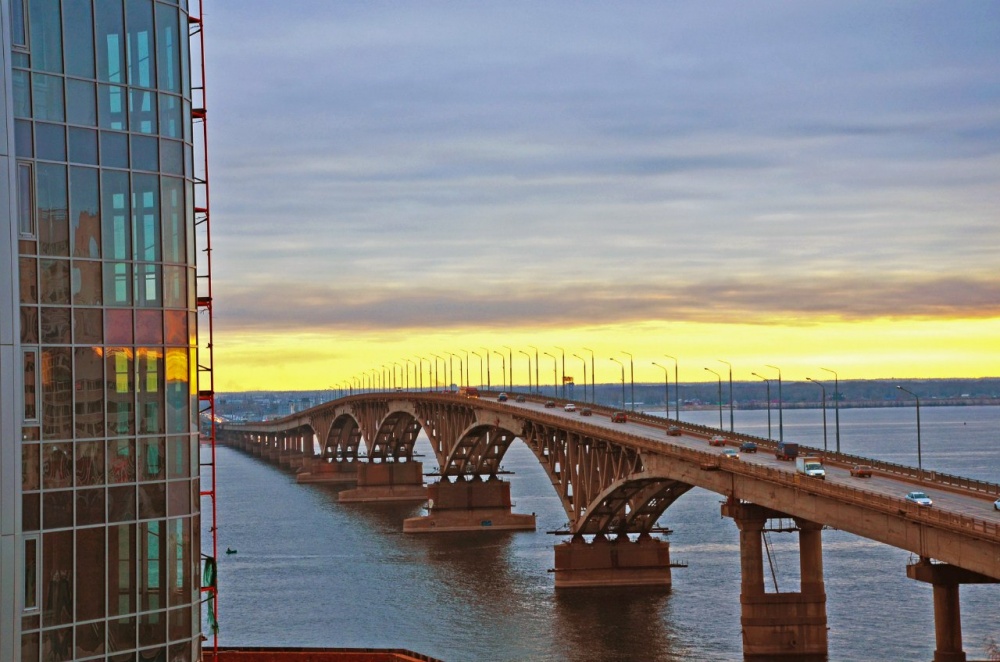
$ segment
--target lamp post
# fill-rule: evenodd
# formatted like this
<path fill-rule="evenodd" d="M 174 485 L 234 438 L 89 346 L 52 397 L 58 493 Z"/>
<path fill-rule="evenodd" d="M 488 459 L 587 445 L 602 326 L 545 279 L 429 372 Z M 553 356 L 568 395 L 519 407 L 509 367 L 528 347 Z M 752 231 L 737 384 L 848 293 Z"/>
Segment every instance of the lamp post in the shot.
<path fill-rule="evenodd" d="M 440 382 L 438 377 L 437 360 L 440 359 L 443 367 L 444 363 L 444 358 L 438 355 L 431 353 L 431 356 L 435 357 L 434 370 L 434 383 L 436 388 L 440 388 Z"/>
<path fill-rule="evenodd" d="M 710 372 L 716 376 L 718 381 L 718 394 L 719 412 L 720 430 L 723 430 L 722 398 L 722 388 L 721 375 L 715 371 L 706 367 L 704 369 Z"/>
<path fill-rule="evenodd" d="M 778 371 L 778 384 L 779 416 L 779 441 L 783 441 L 783 418 L 782 411 L 783 407 L 781 370 L 777 366 L 769 365 L 765 366 Z"/>
<path fill-rule="evenodd" d="M 623 351 L 623 355 L 624 353 L 630 357 L 630 371 L 631 393 L 631 410 L 634 411 L 635 409 L 634 376 L 634 363 L 633 356 L 631 353 Z M 624 402 L 623 407 L 624 409 Z"/>
<path fill-rule="evenodd" d="M 403 382 L 402 376 L 403 377 L 404 368 L 403 364 L 397 363 L 399 362 L 394 362 L 393 365 L 394 366 L 393 373 L 395 377 L 395 367 L 398 367 L 400 370 L 400 378 L 401 376 L 400 382 L 393 386 L 395 390 L 397 388 L 401 390 L 403 386 L 402 382 Z M 407 379 L 408 381 L 408 374 Z"/>
<path fill-rule="evenodd" d="M 423 382 L 422 378 L 423 374 L 422 366 L 424 361 L 427 361 L 429 365 L 429 360 L 428 360 L 421 356 L 417 356 L 419 369 L 419 385 L 418 387 L 420 391 L 423 391 Z"/>
<path fill-rule="evenodd" d="M 835 380 L 835 386 L 833 398 L 835 402 L 835 418 L 836 452 L 840 454 L 840 440 L 839 417 L 839 402 L 840 398 L 839 387 L 839 379 L 836 371 L 821 367 L 820 369 L 834 374 Z"/>
<path fill-rule="evenodd" d="M 764 377 L 753 371 L 751 374 L 763 380 L 766 384 L 766 389 L 767 393 L 766 397 L 767 403 L 768 432 L 768 439 L 770 440 L 772 436 L 771 425 L 771 408 L 770 404 L 771 400 L 770 395 L 770 379 Z"/>
<path fill-rule="evenodd" d="M 512 358 L 513 351 L 510 346 L 503 345 L 503 347 L 507 348 L 509 352 L 508 356 L 510 361 L 506 364 L 509 366 L 509 372 L 510 376 L 509 383 L 509 390 L 513 391 L 513 356 Z"/>
<path fill-rule="evenodd" d="M 665 357 L 673 360 L 675 369 L 675 420 L 679 421 L 679 404 L 680 400 L 679 391 L 678 368 L 678 361 L 675 357 L 668 355 L 664 355 Z"/>
<path fill-rule="evenodd" d="M 558 397 L 558 384 L 557 380 L 558 374 L 557 370 L 558 362 L 558 357 L 548 352 L 542 352 L 546 355 L 552 357 L 554 361 L 553 370 L 553 375 L 554 393 L 553 397 Z"/>
<path fill-rule="evenodd" d="M 499 355 L 502 361 L 502 379 L 503 385 L 501 386 L 502 390 L 506 390 L 506 365 L 505 356 L 501 352 L 494 350 L 493 353 Z"/>
<path fill-rule="evenodd" d="M 664 370 L 665 403 L 665 418 L 669 419 L 669 385 L 668 376 L 669 372 L 666 367 L 663 366 L 656 362 L 652 362 L 653 365 L 659 367 Z"/>
<path fill-rule="evenodd" d="M 539 370 L 539 349 L 534 346 L 528 346 L 535 350 L 535 386 L 536 392 L 540 393 Z M 529 381 L 530 384 L 530 378 Z"/>
<path fill-rule="evenodd" d="M 458 382 L 457 381 L 457 386 L 461 387 L 463 383 L 464 374 L 464 370 L 462 362 L 462 358 L 460 355 L 450 352 L 446 352 L 449 356 L 449 364 L 451 364 L 451 357 L 458 358 L 460 366 L 460 378 Z M 451 390 L 451 384 L 449 384 L 449 390 Z M 452 374 L 452 382 L 453 380 L 453 372 Z"/>
<path fill-rule="evenodd" d="M 559 346 L 555 347 L 561 351 L 562 359 L 562 369 L 561 373 L 562 377 L 561 386 L 561 395 L 562 399 L 566 399 L 565 396 L 566 385 L 565 374 L 565 350 Z"/>
<path fill-rule="evenodd" d="M 465 386 L 468 387 L 471 385 L 471 367 L 469 364 L 469 350 L 459 350 L 465 353 Z"/>
<path fill-rule="evenodd" d="M 920 474 L 920 478 L 922 481 L 922 468 L 921 445 L 920 405 L 919 396 L 913 392 L 898 385 L 896 385 L 897 389 L 907 393 L 914 397 L 916 401 L 916 413 L 917 435 L 918 470 Z"/>
<path fill-rule="evenodd" d="M 595 389 L 595 378 L 596 376 L 594 360 L 594 350 L 587 348 L 582 348 L 586 351 L 589 351 L 591 355 L 591 396 L 590 401 L 592 405 L 596 402 Z"/>
<path fill-rule="evenodd" d="M 414 389 L 416 386 L 416 366 L 412 360 L 408 358 L 405 358 L 404 361 L 406 361 L 408 365 L 407 367 L 406 380 L 406 390 L 408 391 L 410 390 L 409 379 L 409 367 L 411 364 L 414 368 Z"/>
<path fill-rule="evenodd" d="M 528 392 L 531 393 L 531 357 L 529 353 L 522 350 L 517 350 L 522 354 L 526 356 L 528 360 L 528 368 L 527 372 L 528 380 Z"/>
<path fill-rule="evenodd" d="M 374 393 L 377 389 L 376 384 L 376 369 L 371 369 L 371 373 L 372 377 L 370 383 L 370 391 Z"/>
<path fill-rule="evenodd" d="M 726 364 L 729 368 L 728 374 L 729 382 L 729 401 L 730 423 L 730 431 L 734 432 L 733 390 L 732 375 L 732 364 L 727 361 L 717 359 L 718 361 Z"/>
<path fill-rule="evenodd" d="M 826 408 L 826 401 L 825 386 L 820 382 L 809 377 L 805 378 L 821 387 L 822 393 L 823 423 L 824 452 L 827 452 L 827 431 Z"/>
<path fill-rule="evenodd" d="M 483 378 L 484 374 L 483 365 L 483 356 L 474 350 L 470 353 L 477 356 L 480 360 L 480 389 L 483 385 Z"/>
<path fill-rule="evenodd" d="M 486 364 L 487 386 L 487 390 L 491 392 L 490 373 L 490 361 L 491 357 L 489 348 L 483 347 L 484 352 L 486 356 Z"/>
<path fill-rule="evenodd" d="M 586 360 L 582 357 L 574 353 L 573 356 L 580 359 L 582 363 L 584 379 L 584 391 L 583 398 L 586 402 L 587 382 L 587 373 Z"/>
<path fill-rule="evenodd" d="M 622 395 L 622 409 L 625 409 L 625 377 L 624 364 L 619 360 L 612 357 L 608 359 L 617 363 L 621 366 L 621 373 Z"/>

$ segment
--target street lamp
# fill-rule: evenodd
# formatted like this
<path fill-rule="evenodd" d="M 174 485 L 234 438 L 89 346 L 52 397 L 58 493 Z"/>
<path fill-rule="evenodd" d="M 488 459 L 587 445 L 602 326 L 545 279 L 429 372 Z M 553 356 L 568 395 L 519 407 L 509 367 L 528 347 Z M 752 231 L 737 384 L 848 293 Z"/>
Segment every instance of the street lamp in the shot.
<path fill-rule="evenodd" d="M 512 358 L 513 351 L 510 346 L 502 345 L 509 350 L 509 363 L 508 363 L 510 374 L 509 386 L 509 390 L 513 391 L 513 356 Z"/>
<path fill-rule="evenodd" d="M 783 407 L 781 370 L 777 366 L 769 365 L 765 366 L 778 371 L 778 384 L 779 416 L 779 441 L 783 441 L 783 418 L 782 411 Z"/>
<path fill-rule="evenodd" d="M 493 353 L 499 355 L 502 361 L 502 379 L 503 385 L 501 386 L 502 390 L 506 390 L 506 365 L 505 356 L 501 352 L 494 350 Z"/>
<path fill-rule="evenodd" d="M 835 419 L 836 441 L 836 450 L 839 455 L 840 451 L 840 440 L 839 417 L 839 402 L 840 398 L 839 387 L 839 379 L 836 371 L 822 367 L 819 369 L 832 373 L 835 377 L 835 386 L 833 398 L 835 402 Z"/>
<path fill-rule="evenodd" d="M 464 370 L 462 362 L 462 358 L 460 355 L 449 352 L 445 352 L 451 357 L 458 358 L 460 366 L 460 378 L 458 382 L 457 381 L 457 386 L 461 387 L 463 383 L 464 379 Z M 449 357 L 449 364 L 451 364 L 451 360 Z M 451 388 L 451 384 L 449 384 L 449 391 Z M 452 382 L 453 380 L 453 372 L 452 374 Z"/>
<path fill-rule="evenodd" d="M 583 399 L 586 400 L 587 385 L 587 373 L 586 360 L 582 357 L 574 353 L 573 356 L 580 359 L 582 363 L 584 379 L 584 390 Z"/>
<path fill-rule="evenodd" d="M 770 379 L 764 377 L 754 372 L 750 373 L 766 382 L 766 386 L 767 394 L 766 398 L 767 404 L 768 430 L 768 439 L 770 440 L 772 436 L 771 425 L 771 408 L 770 404 L 771 400 L 770 395 Z"/>
<path fill-rule="evenodd" d="M 487 390 L 491 392 L 490 373 L 490 361 L 491 357 L 489 348 L 483 347 L 484 352 L 486 356 L 486 364 L 487 386 Z"/>
<path fill-rule="evenodd" d="M 565 372 L 565 350 L 558 346 L 555 348 L 560 350 L 562 355 L 562 368 L 561 395 L 562 399 L 566 399 L 565 396 L 566 385 Z"/>
<path fill-rule="evenodd" d="M 539 349 L 534 346 L 528 346 L 535 350 L 535 386 L 536 392 L 540 393 L 539 370 Z M 530 378 L 529 381 L 530 384 Z"/>
<path fill-rule="evenodd" d="M 921 445 L 920 407 L 920 403 L 919 396 L 913 392 L 898 385 L 896 385 L 897 389 L 907 393 L 914 397 L 916 402 L 917 442 L 918 470 L 920 473 L 920 479 L 922 479 L 922 468 Z"/>
<path fill-rule="evenodd" d="M 483 366 L 483 356 L 474 350 L 470 353 L 477 356 L 480 360 L 480 388 L 482 388 L 483 384 L 482 385 L 484 373 Z"/>
<path fill-rule="evenodd" d="M 468 387 L 471 385 L 471 367 L 469 364 L 469 350 L 459 350 L 465 353 L 465 386 Z"/>
<path fill-rule="evenodd" d="M 665 418 L 669 419 L 669 385 L 668 376 L 669 372 L 666 367 L 663 366 L 656 362 L 652 362 L 653 365 L 659 367 L 664 370 L 665 401 Z"/>
<path fill-rule="evenodd" d="M 623 355 L 624 353 L 630 357 L 630 370 L 631 392 L 631 410 L 634 411 L 635 409 L 634 376 L 634 363 L 633 356 L 631 353 L 623 351 Z M 624 409 L 624 402 L 623 407 Z"/>
<path fill-rule="evenodd" d="M 818 385 L 822 390 L 823 423 L 824 452 L 827 452 L 827 431 L 826 408 L 826 401 L 825 386 L 820 382 L 809 377 L 805 379 Z"/>
<path fill-rule="evenodd" d="M 730 421 L 731 426 L 729 431 L 734 432 L 733 394 L 732 371 L 732 364 L 727 361 L 717 359 L 718 361 L 726 364 L 729 368 L 728 376 L 729 380 L 729 399 Z"/>
<path fill-rule="evenodd" d="M 554 397 L 558 397 L 558 388 L 557 375 L 558 357 L 548 352 L 542 352 L 546 355 L 552 357 L 554 361 L 553 370 Z"/>
<path fill-rule="evenodd" d="M 423 383 L 422 379 L 423 373 L 422 366 L 424 361 L 430 363 L 428 359 L 417 355 L 419 370 L 418 369 L 419 377 L 419 385 L 418 387 L 420 391 L 423 391 Z"/>
<path fill-rule="evenodd" d="M 621 366 L 621 373 L 622 395 L 622 409 L 625 409 L 625 377 L 624 364 L 619 360 L 612 357 L 608 359 L 617 363 Z"/>
<path fill-rule="evenodd" d="M 444 358 L 438 355 L 431 353 L 431 356 L 435 357 L 434 368 L 434 382 L 436 388 L 440 388 L 440 382 L 438 377 L 437 360 L 440 359 L 442 363 L 442 366 L 444 366 Z"/>
<path fill-rule="evenodd" d="M 517 350 L 522 354 L 526 356 L 528 360 L 528 368 L 527 372 L 528 378 L 528 392 L 531 393 L 531 355 L 523 350 Z"/>
<path fill-rule="evenodd" d="M 591 396 L 590 401 L 593 405 L 596 401 L 595 390 L 595 378 L 596 376 L 594 360 L 594 350 L 587 348 L 582 348 L 586 351 L 589 351 L 591 354 Z"/>
<path fill-rule="evenodd" d="M 394 366 L 393 373 L 395 378 L 395 367 L 399 367 L 400 371 L 400 377 L 404 376 L 403 375 L 404 369 L 404 365 L 397 362 L 394 362 L 393 365 Z M 400 382 L 398 385 L 398 389 L 402 389 L 403 384 L 402 383 L 403 380 L 400 380 Z M 407 381 L 408 379 L 408 373 L 407 375 Z M 396 388 L 395 384 L 393 388 Z"/>
<path fill-rule="evenodd" d="M 716 376 L 718 380 L 718 398 L 719 412 L 720 430 L 723 430 L 722 397 L 722 388 L 721 375 L 715 371 L 706 367 L 704 369 L 710 372 Z"/>
<path fill-rule="evenodd" d="M 678 361 L 675 357 L 668 355 L 664 355 L 665 357 L 673 360 L 675 364 L 675 412 L 675 420 L 679 421 L 679 407 L 680 397 L 679 392 L 678 369 Z"/>

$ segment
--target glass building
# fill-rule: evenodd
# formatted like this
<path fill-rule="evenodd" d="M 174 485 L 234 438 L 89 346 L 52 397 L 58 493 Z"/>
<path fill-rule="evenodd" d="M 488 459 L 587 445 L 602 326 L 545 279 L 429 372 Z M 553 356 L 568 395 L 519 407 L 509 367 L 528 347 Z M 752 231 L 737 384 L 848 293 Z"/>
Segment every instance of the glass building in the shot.
<path fill-rule="evenodd" d="M 194 662 L 201 659 L 200 521 L 195 244 L 195 179 L 187 0 L 0 0 L 2 75 L 0 141 L 0 225 L 5 231 L 0 241 L 0 661 L 89 660 Z"/>

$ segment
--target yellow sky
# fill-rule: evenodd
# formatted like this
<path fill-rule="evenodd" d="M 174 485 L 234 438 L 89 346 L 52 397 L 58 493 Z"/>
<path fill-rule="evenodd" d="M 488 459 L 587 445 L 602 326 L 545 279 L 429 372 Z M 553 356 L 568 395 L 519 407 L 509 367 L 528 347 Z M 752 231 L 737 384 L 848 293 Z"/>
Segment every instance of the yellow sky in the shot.
<path fill-rule="evenodd" d="M 424 330 L 362 333 L 349 331 L 326 334 L 283 332 L 277 334 L 217 331 L 215 346 L 216 389 L 221 392 L 259 390 L 311 390 L 342 386 L 352 378 L 391 363 L 408 365 L 411 377 L 419 355 L 433 362 L 432 353 L 448 359 L 448 351 L 463 358 L 451 358 L 456 383 L 466 351 L 470 352 L 472 383 L 479 383 L 480 359 L 471 353 L 490 348 L 492 384 L 498 384 L 502 359 L 493 352 L 502 352 L 508 364 L 509 346 L 513 351 L 515 385 L 528 383 L 528 351 L 534 373 L 534 346 L 539 349 L 541 383 L 552 384 L 553 359 L 544 352 L 558 356 L 560 374 L 563 347 L 566 355 L 566 373 L 583 382 L 583 363 L 574 354 L 585 357 L 590 382 L 590 353 L 583 348 L 594 349 L 597 383 L 617 382 L 621 368 L 608 357 L 628 362 L 627 352 L 633 353 L 636 382 L 654 382 L 663 379 L 663 370 L 651 364 L 655 361 L 674 369 L 668 353 L 678 358 L 680 382 L 708 381 L 716 378 L 704 369 L 708 367 L 727 377 L 728 368 L 721 360 L 732 363 L 734 380 L 753 380 L 752 371 L 771 377 L 778 374 L 765 365 L 780 366 L 784 380 L 830 377 L 819 368 L 836 370 L 840 379 L 1000 377 L 1000 318 L 965 320 L 913 320 L 903 319 L 780 325 L 752 325 L 652 322 L 627 325 L 556 329 L 450 330 L 441 333 Z M 425 385 L 429 363 L 423 362 Z M 439 366 L 439 379 L 444 382 L 443 368 Z"/>

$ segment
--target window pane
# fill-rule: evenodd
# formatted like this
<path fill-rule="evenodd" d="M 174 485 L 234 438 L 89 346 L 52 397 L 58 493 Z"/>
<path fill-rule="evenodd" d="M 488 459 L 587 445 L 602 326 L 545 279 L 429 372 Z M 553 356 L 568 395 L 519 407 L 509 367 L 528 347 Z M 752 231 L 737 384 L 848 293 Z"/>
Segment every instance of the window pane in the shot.
<path fill-rule="evenodd" d="M 139 133 L 152 134 L 157 133 L 157 116 L 158 110 L 156 102 L 156 94 L 152 91 L 129 88 L 129 119 L 131 130 Z"/>
<path fill-rule="evenodd" d="M 42 397 L 42 412 L 43 434 L 46 439 L 72 439 L 72 368 L 69 348 L 43 348 L 42 353 L 41 377 Z"/>
<path fill-rule="evenodd" d="M 101 208 L 102 222 L 101 232 L 103 237 L 105 259 L 127 260 L 131 258 L 131 231 L 129 215 L 129 178 L 126 172 L 103 170 L 102 175 Z"/>
<path fill-rule="evenodd" d="M 99 127 L 103 129 L 124 130 L 128 129 L 126 111 L 126 88 L 118 85 L 103 85 L 98 85 L 98 101 Z"/>
<path fill-rule="evenodd" d="M 184 263 L 187 257 L 186 253 L 184 188 L 182 179 L 163 177 L 161 181 L 161 199 L 163 232 L 162 247 L 163 261 L 168 262 Z"/>
<path fill-rule="evenodd" d="M 72 490 L 44 491 L 42 495 L 43 509 L 43 529 L 50 529 L 65 528 L 73 526 L 74 516 L 73 503 L 74 499 Z"/>
<path fill-rule="evenodd" d="M 91 10 L 91 0 L 62 0 L 63 18 L 63 27 L 65 34 L 66 64 L 68 74 L 82 77 L 95 78 L 95 68 L 93 34 L 93 20 Z"/>
<path fill-rule="evenodd" d="M 98 524 L 103 524 L 107 521 L 105 512 L 106 504 L 106 492 L 104 487 L 92 489 L 82 489 L 77 491 L 76 504 L 76 521 L 78 526 L 84 526 Z M 102 444 L 104 442 L 93 442 Z"/>
<path fill-rule="evenodd" d="M 20 301 L 23 303 L 38 303 L 37 275 L 37 260 L 30 257 L 21 256 L 19 259 L 19 267 Z"/>
<path fill-rule="evenodd" d="M 60 21 L 59 0 L 29 0 L 30 36 L 33 69 L 57 73 L 62 73 L 62 35 Z"/>
<path fill-rule="evenodd" d="M 47 625 L 55 625 L 67 623 L 72 620 L 73 604 L 72 590 L 73 584 L 73 556 L 64 552 L 73 548 L 73 531 L 63 531 L 44 534 L 43 539 L 42 568 L 41 576 L 42 584 L 42 594 L 45 598 L 45 620 Z"/>
<path fill-rule="evenodd" d="M 68 305 L 70 301 L 69 262 L 65 260 L 54 260 L 46 259 L 40 261 L 41 293 L 43 304 Z"/>
<path fill-rule="evenodd" d="M 69 215 L 72 252 L 74 257 L 100 258 L 100 221 L 98 200 L 99 196 L 99 172 L 92 168 L 70 167 L 70 194 Z"/>
<path fill-rule="evenodd" d="M 93 165 L 98 165 L 98 132 L 95 130 L 72 127 L 69 128 L 69 162 Z"/>
<path fill-rule="evenodd" d="M 164 432 L 163 356 L 162 351 L 149 348 L 141 348 L 137 351 L 138 371 L 137 395 L 140 423 L 140 434 L 160 434 Z M 160 448 L 157 458 L 162 457 L 162 448 Z"/>
<path fill-rule="evenodd" d="M 103 351 L 96 347 L 81 347 L 75 349 L 75 386 L 74 393 L 76 438 L 88 438 L 103 437 L 105 428 L 104 419 L 105 404 L 104 399 L 104 368 Z M 89 448 L 86 444 L 78 444 L 78 459 L 77 472 L 78 484 L 89 485 L 103 483 L 104 478 L 103 463 L 103 445 L 98 441 L 96 446 L 85 454 L 86 464 L 81 466 L 81 452 Z"/>
<path fill-rule="evenodd" d="M 175 96 L 161 93 L 159 96 L 159 119 L 160 135 L 165 137 L 182 139 L 181 116 L 181 107 L 180 98 Z"/>
<path fill-rule="evenodd" d="M 161 264 L 136 263 L 135 268 L 135 275 L 136 279 L 134 293 L 134 302 L 136 306 L 162 308 L 160 293 L 160 278 Z"/>
<path fill-rule="evenodd" d="M 61 307 L 45 307 L 41 309 L 41 342 L 47 344 L 69 344 L 71 340 L 70 317 L 70 309 Z"/>
<path fill-rule="evenodd" d="M 29 74 L 27 71 L 14 69 L 12 73 L 13 105 L 13 109 L 14 117 L 30 119 L 32 111 L 31 106 L 31 92 L 29 84 Z"/>
<path fill-rule="evenodd" d="M 160 170 L 167 174 L 184 175 L 184 146 L 181 142 L 172 140 L 160 140 Z"/>
<path fill-rule="evenodd" d="M 19 231 L 21 235 L 31 236 L 35 235 L 34 210 L 35 203 L 32 165 L 27 163 L 17 163 L 18 183 L 18 217 Z"/>
<path fill-rule="evenodd" d="M 163 311 L 156 309 L 154 310 L 137 310 L 135 313 L 135 322 L 136 330 L 135 335 L 137 344 L 154 345 L 163 345 L 162 315 Z"/>
<path fill-rule="evenodd" d="M 97 125 L 96 86 L 90 82 L 67 79 L 66 87 L 67 121 L 72 124 L 78 124 L 92 127 Z"/>
<path fill-rule="evenodd" d="M 126 134 L 107 131 L 101 131 L 100 136 L 101 146 L 101 164 L 106 167 L 123 168 L 127 168 L 129 164 L 129 159 L 128 138 Z"/>
<path fill-rule="evenodd" d="M 73 260 L 72 272 L 73 303 L 79 305 L 101 305 L 103 284 L 102 275 L 102 264 L 98 261 Z"/>
<path fill-rule="evenodd" d="M 158 149 L 158 141 L 154 137 L 135 135 L 131 135 L 131 146 L 132 167 L 136 170 L 157 171 L 159 166 Z"/>
<path fill-rule="evenodd" d="M 47 255 L 68 256 L 69 230 L 67 219 L 68 200 L 67 195 L 66 166 L 40 163 L 37 166 L 36 195 L 36 218 L 38 223 L 39 245 L 40 253 Z"/>
<path fill-rule="evenodd" d="M 109 309 L 105 311 L 106 316 L 105 335 L 107 344 L 124 344 L 129 345 L 133 342 L 132 319 L 132 310 L 123 310 Z"/>
<path fill-rule="evenodd" d="M 161 243 L 159 217 L 159 182 L 157 176 L 137 174 L 133 176 L 132 201 L 132 216 L 134 243 L 134 255 L 136 260 L 155 261 L 160 260 L 160 247 Z"/>
<path fill-rule="evenodd" d="M 27 158 L 32 158 L 34 154 L 33 139 L 33 129 L 31 121 L 21 120 L 15 120 L 15 154 L 20 157 Z"/>
<path fill-rule="evenodd" d="M 105 614 L 104 604 L 106 562 L 105 557 L 105 533 L 103 528 L 81 529 L 76 532 L 77 544 L 76 552 L 77 582 L 76 620 L 80 621 L 103 618 Z"/>
<path fill-rule="evenodd" d="M 113 616 L 135 612 L 134 603 L 136 565 L 135 564 L 135 524 L 129 524 L 109 527 L 108 533 L 107 552 L 108 556 L 107 569 L 109 602 L 108 613 Z M 133 619 L 115 619 L 109 622 L 108 642 L 113 651 L 133 649 L 135 645 L 135 624 Z"/>
<path fill-rule="evenodd" d="M 188 350 L 184 348 L 168 348 L 166 359 L 166 390 L 168 414 L 167 419 L 168 432 L 187 432 L 191 430 L 189 403 L 189 383 Z"/>
<path fill-rule="evenodd" d="M 105 368 L 106 386 L 107 420 L 108 436 L 135 435 L 134 406 L 134 372 L 131 350 L 127 348 L 108 348 Z M 113 454 L 109 454 L 109 464 L 113 482 L 121 482 L 122 473 L 116 473 L 115 460 L 123 457 L 120 453 L 118 458 Z M 126 453 L 130 459 L 132 467 L 127 480 L 134 480 L 134 452 Z"/>
<path fill-rule="evenodd" d="M 26 26 L 24 0 L 12 0 L 11 4 L 12 40 L 14 46 L 27 46 L 27 30 Z"/>
<path fill-rule="evenodd" d="M 23 602 L 25 610 L 34 609 L 38 608 L 38 561 L 37 554 L 38 542 L 37 538 L 29 538 L 24 541 L 24 598 Z"/>
<path fill-rule="evenodd" d="M 119 83 L 124 82 L 123 72 L 124 64 L 124 26 L 121 0 L 105 0 L 96 4 L 95 11 L 96 34 L 97 74 L 98 80 Z"/>
<path fill-rule="evenodd" d="M 35 123 L 36 154 L 38 159 L 57 161 L 66 161 L 66 132 L 64 126 L 57 124 Z"/>
<path fill-rule="evenodd" d="M 128 84 L 146 87 L 155 87 L 155 56 L 153 40 L 153 13 L 151 0 L 127 0 L 126 9 L 127 41 Z"/>
<path fill-rule="evenodd" d="M 98 344 L 103 342 L 103 318 L 101 309 L 76 308 L 74 311 L 74 338 L 76 343 L 84 344 L 89 343 L 96 343 Z"/>
<path fill-rule="evenodd" d="M 61 122 L 65 120 L 65 111 L 63 91 L 63 77 L 33 73 L 32 78 L 32 103 L 34 119 Z"/>
<path fill-rule="evenodd" d="M 186 280 L 187 271 L 186 267 L 170 266 L 164 266 L 163 299 L 163 306 L 169 308 L 181 308 L 186 306 Z M 186 340 L 186 323 L 172 325 L 185 335 L 173 335 L 167 340 L 167 344 L 183 344 Z"/>
<path fill-rule="evenodd" d="M 33 421 L 37 419 L 37 382 L 38 378 L 37 369 L 37 354 L 36 350 L 28 350 L 23 353 L 24 408 L 23 417 L 23 421 Z"/>

